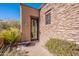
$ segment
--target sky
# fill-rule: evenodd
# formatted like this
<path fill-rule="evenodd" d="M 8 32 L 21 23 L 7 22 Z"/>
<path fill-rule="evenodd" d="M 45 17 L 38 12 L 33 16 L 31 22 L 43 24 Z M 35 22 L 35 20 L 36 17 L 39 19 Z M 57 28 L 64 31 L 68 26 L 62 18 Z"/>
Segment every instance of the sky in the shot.
<path fill-rule="evenodd" d="M 0 3 L 0 19 L 5 19 L 3 20 L 8 19 L 12 19 L 19 20 L 20 18 L 20 4 L 18 3 Z"/>
<path fill-rule="evenodd" d="M 0 3 L 0 19 L 5 20 L 9 19 L 20 20 L 20 4 L 18 3 Z M 35 8 L 39 8 L 40 7 L 42 3 L 24 3 L 27 5 Z"/>
<path fill-rule="evenodd" d="M 36 8 L 41 8 L 39 7 L 43 4 L 41 3 L 25 3 L 26 5 Z"/>

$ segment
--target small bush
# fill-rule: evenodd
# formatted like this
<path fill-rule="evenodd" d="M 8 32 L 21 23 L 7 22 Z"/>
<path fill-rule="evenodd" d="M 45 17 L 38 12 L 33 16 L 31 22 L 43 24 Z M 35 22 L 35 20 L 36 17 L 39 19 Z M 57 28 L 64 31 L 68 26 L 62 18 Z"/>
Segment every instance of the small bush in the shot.
<path fill-rule="evenodd" d="M 8 20 L 10 21 L 6 20 L 7 21 L 3 20 L 1 21 L 0 22 L 0 31 L 8 29 L 12 27 L 12 28 L 16 28 L 20 29 L 20 23 L 18 21 L 14 20 Z"/>
<path fill-rule="evenodd" d="M 70 56 L 79 55 L 79 46 L 72 42 L 70 42 L 62 40 L 55 38 L 51 39 L 46 43 L 46 46 L 50 52 L 59 56 Z"/>
<path fill-rule="evenodd" d="M 0 48 L 3 46 L 4 42 L 3 36 L 1 32 L 0 34 Z"/>
<path fill-rule="evenodd" d="M 2 33 L 3 36 L 5 41 L 10 44 L 15 42 L 16 41 L 20 38 L 20 31 L 18 29 L 14 28 L 11 28 L 7 30 L 3 30 Z"/>

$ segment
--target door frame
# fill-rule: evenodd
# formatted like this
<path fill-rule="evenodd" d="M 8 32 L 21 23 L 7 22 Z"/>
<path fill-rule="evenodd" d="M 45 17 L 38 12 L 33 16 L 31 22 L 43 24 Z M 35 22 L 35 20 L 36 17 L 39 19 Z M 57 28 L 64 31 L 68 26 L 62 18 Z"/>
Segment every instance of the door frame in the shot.
<path fill-rule="evenodd" d="M 30 33 L 31 41 L 33 41 L 32 38 L 32 19 L 36 19 L 37 21 L 37 39 L 35 39 L 39 41 L 39 17 L 31 16 L 30 17 Z"/>

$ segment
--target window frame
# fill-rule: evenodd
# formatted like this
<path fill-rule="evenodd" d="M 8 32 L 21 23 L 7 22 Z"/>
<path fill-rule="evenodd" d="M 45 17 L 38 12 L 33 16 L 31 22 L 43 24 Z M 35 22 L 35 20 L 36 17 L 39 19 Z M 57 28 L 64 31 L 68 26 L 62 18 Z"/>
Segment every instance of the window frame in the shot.
<path fill-rule="evenodd" d="M 50 9 L 49 11 L 45 13 L 45 24 L 47 25 L 51 24 L 51 14 Z"/>

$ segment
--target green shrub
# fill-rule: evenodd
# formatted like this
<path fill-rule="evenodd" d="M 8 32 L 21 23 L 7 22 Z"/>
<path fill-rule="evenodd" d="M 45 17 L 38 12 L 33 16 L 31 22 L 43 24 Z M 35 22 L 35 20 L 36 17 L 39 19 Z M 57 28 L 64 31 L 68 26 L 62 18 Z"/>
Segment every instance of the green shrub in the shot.
<path fill-rule="evenodd" d="M 1 32 L 0 33 L 0 38 L 3 38 L 3 36 Z"/>
<path fill-rule="evenodd" d="M 20 38 L 20 31 L 16 28 L 11 28 L 7 30 L 3 30 L 2 33 L 3 36 L 5 41 L 10 44 L 14 43 L 16 41 Z"/>
<path fill-rule="evenodd" d="M 79 46 L 72 42 L 62 40 L 55 38 L 51 39 L 46 43 L 46 46 L 50 52 L 59 56 L 68 56 L 79 55 Z"/>
<path fill-rule="evenodd" d="M 14 20 L 8 20 L 10 21 L 6 20 L 7 21 L 3 20 L 1 21 L 0 22 L 0 31 L 8 29 L 12 27 L 12 28 L 16 28 L 20 29 L 20 23 L 18 21 Z"/>
<path fill-rule="evenodd" d="M 1 32 L 0 33 L 0 48 L 3 46 L 4 42 L 3 36 Z"/>

